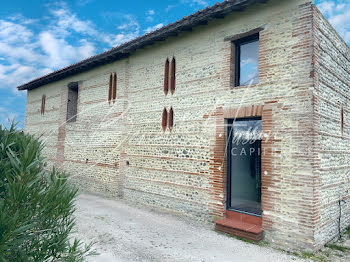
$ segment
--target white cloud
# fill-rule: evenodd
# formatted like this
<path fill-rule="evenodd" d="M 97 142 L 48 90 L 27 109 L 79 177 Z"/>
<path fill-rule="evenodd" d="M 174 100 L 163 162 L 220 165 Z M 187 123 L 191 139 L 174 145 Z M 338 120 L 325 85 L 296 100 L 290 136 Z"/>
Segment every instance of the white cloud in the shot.
<path fill-rule="evenodd" d="M 153 22 L 155 13 L 155 11 L 151 9 L 146 12 L 147 17 L 146 15 L 146 21 L 151 22 Z"/>
<path fill-rule="evenodd" d="M 208 2 L 203 0 L 192 0 L 193 3 L 199 5 L 204 6 L 208 6 Z"/>
<path fill-rule="evenodd" d="M 55 22 L 51 27 L 51 31 L 63 37 L 69 35 L 72 31 L 83 35 L 95 36 L 99 34 L 94 25 L 91 21 L 85 21 L 80 19 L 65 6 L 58 9 L 50 9 L 50 13 L 54 16 Z"/>
<path fill-rule="evenodd" d="M 319 9 L 329 21 L 338 32 L 339 33 L 341 37 L 343 37 L 345 41 L 349 43 L 350 41 L 350 2 L 346 0 L 331 1 L 327 0 L 320 0 L 322 1 L 318 1 L 317 5 Z"/>
<path fill-rule="evenodd" d="M 146 14 L 149 15 L 155 15 L 155 11 L 151 9 L 147 11 Z"/>
<path fill-rule="evenodd" d="M 124 18 L 125 22 L 117 27 L 119 33 L 116 35 L 111 34 L 107 34 L 103 36 L 106 43 L 110 43 L 113 46 L 117 46 L 123 43 L 131 40 L 139 36 L 140 32 L 140 25 L 135 17 L 131 15 L 124 15 Z"/>
<path fill-rule="evenodd" d="M 162 23 L 160 23 L 154 26 L 150 27 L 149 27 L 144 30 L 145 33 L 148 33 L 158 29 L 164 26 L 164 24 Z"/>
<path fill-rule="evenodd" d="M 165 8 L 165 12 L 168 12 L 177 6 L 178 5 L 169 5 Z"/>
<path fill-rule="evenodd" d="M 4 42 L 8 43 L 21 42 L 29 42 L 33 36 L 33 33 L 30 31 L 25 27 L 19 24 L 15 24 L 15 23 L 3 20 L 0 20 L 0 39 Z"/>
<path fill-rule="evenodd" d="M 95 24 L 88 20 L 81 19 L 76 14 L 72 12 L 64 2 L 60 2 L 53 5 L 47 6 L 47 15 L 40 20 L 36 19 L 27 18 L 20 14 L 16 14 L 0 19 L 0 80 L 2 84 L 0 88 L 7 88 L 18 94 L 15 87 L 28 81 L 93 55 L 97 53 L 97 47 L 104 48 L 109 48 L 130 40 L 136 37 L 140 34 L 140 25 L 135 17 L 131 15 L 119 15 L 118 19 L 122 19 L 123 23 L 115 26 L 115 33 L 108 33 L 97 29 Z M 155 11 L 149 10 L 150 15 Z"/>
<path fill-rule="evenodd" d="M 181 0 L 181 2 L 185 4 L 189 4 L 191 6 L 199 6 L 204 7 L 209 5 L 209 3 L 207 1 L 203 0 Z"/>
<path fill-rule="evenodd" d="M 78 61 L 96 54 L 99 50 L 108 49 L 114 46 L 119 45 L 138 36 L 142 30 L 138 21 L 135 16 L 119 13 L 111 19 L 110 23 L 114 25 L 114 32 L 108 32 L 98 29 L 96 25 L 91 21 L 80 17 L 69 9 L 68 5 L 63 2 L 52 3 L 43 7 L 45 15 L 39 19 L 33 19 L 29 17 L 25 17 L 21 14 L 10 14 L 9 16 L 0 18 L 0 85 L 1 91 L 5 96 L 1 103 L 0 112 L 0 124 L 8 124 L 8 118 L 12 119 L 15 118 L 23 121 L 24 117 L 24 110 L 19 108 L 24 105 L 26 92 L 19 92 L 15 87 L 31 80 Z M 89 0 L 80 0 L 77 4 L 88 4 Z M 148 10 L 148 16 L 154 16 L 154 10 Z M 15 113 L 16 109 L 23 112 Z M 8 93 L 12 91 L 12 95 Z"/>
<path fill-rule="evenodd" d="M 40 44 L 42 49 L 46 55 L 45 65 L 50 68 L 54 68 L 66 66 L 73 61 L 75 61 L 86 58 L 93 55 L 95 49 L 92 43 L 90 43 L 85 40 L 81 40 L 79 46 L 75 47 L 66 42 L 66 40 L 61 38 L 59 39 L 54 36 L 51 32 L 46 31 L 41 33 L 39 37 L 40 39 Z"/>
<path fill-rule="evenodd" d="M 3 107 L 0 107 L 0 125 L 7 126 L 9 126 L 13 120 L 18 119 L 19 114 L 17 112 L 13 112 Z"/>
<path fill-rule="evenodd" d="M 50 68 L 46 68 L 44 67 L 40 68 L 36 68 L 35 66 L 30 65 L 14 64 L 6 66 L 7 65 L 1 65 L 0 63 L 0 82 L 2 83 L 6 83 L 6 85 L 4 86 L 0 86 L 0 88 L 4 87 L 5 88 L 9 86 L 14 87 L 32 79 L 37 76 L 44 75 L 52 71 Z M 17 90 L 13 89 L 14 92 L 18 94 Z"/>
<path fill-rule="evenodd" d="M 324 1 L 318 4 L 318 6 L 319 10 L 325 15 L 331 15 L 333 12 L 335 5 L 336 4 L 332 1 Z"/>

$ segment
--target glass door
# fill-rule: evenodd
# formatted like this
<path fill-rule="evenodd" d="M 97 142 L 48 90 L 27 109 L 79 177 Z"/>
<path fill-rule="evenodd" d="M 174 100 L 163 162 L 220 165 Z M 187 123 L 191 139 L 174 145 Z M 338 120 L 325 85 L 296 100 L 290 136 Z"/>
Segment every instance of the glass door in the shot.
<path fill-rule="evenodd" d="M 228 124 L 227 143 L 228 141 L 227 152 L 227 161 L 228 165 L 227 172 L 227 209 L 239 212 L 260 216 L 261 214 L 261 146 L 262 124 L 261 118 L 246 118 L 242 119 L 229 119 Z"/>

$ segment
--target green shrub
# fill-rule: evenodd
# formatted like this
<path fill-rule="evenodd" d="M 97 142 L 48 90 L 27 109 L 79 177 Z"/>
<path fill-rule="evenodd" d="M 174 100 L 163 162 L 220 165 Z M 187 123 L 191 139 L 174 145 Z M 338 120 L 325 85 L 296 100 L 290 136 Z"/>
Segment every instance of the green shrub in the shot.
<path fill-rule="evenodd" d="M 0 126 L 0 261 L 36 261 L 83 261 L 84 257 L 91 254 L 91 245 L 83 247 L 80 241 L 71 239 L 70 234 L 75 224 L 74 213 L 74 202 L 77 195 L 77 189 L 70 187 L 67 182 L 67 178 L 65 174 L 58 172 L 54 169 L 49 173 L 45 168 L 45 163 L 41 153 L 44 145 L 33 137 L 15 129 L 14 124 L 7 130 Z"/>

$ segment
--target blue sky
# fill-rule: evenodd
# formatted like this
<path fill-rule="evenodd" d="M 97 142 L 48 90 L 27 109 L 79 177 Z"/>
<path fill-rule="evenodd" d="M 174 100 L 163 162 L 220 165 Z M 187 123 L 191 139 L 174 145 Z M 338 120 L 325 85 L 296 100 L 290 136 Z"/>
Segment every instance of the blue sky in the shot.
<path fill-rule="evenodd" d="M 25 111 L 26 92 L 17 92 L 15 87 L 20 84 L 103 51 L 181 18 L 216 2 L 216 0 L 151 0 L 147 1 L 141 0 L 126 1 L 114 0 L 85 0 L 55 1 L 33 0 L 27 1 L 19 0 L 3 1 L 0 6 L 0 124 L 6 124 L 8 120 L 14 118 L 20 122 L 19 127 L 23 127 Z M 350 0 L 317 0 L 316 4 L 345 40 L 350 44 Z"/>

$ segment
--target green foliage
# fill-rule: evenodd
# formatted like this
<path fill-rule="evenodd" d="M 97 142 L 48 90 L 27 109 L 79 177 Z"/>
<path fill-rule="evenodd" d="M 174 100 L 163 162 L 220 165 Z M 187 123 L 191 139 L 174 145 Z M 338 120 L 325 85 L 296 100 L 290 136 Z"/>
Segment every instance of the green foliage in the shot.
<path fill-rule="evenodd" d="M 0 126 L 0 262 L 15 261 L 67 261 L 72 262 L 83 261 L 84 257 L 91 254 L 90 250 L 91 245 L 83 247 L 78 240 L 70 239 L 70 234 L 75 224 L 74 215 L 74 202 L 77 195 L 77 189 L 68 186 L 66 175 L 54 169 L 50 172 L 45 169 L 44 158 L 40 155 L 44 145 L 33 137 L 15 129 L 13 124 L 9 129 L 5 129 Z"/>
<path fill-rule="evenodd" d="M 310 252 L 304 251 L 301 253 L 301 257 L 306 258 L 312 258 L 316 255 L 315 254 Z"/>
<path fill-rule="evenodd" d="M 350 248 L 343 246 L 342 246 L 335 244 L 328 244 L 327 247 L 329 248 L 343 252 L 347 252 L 350 251 Z"/>

